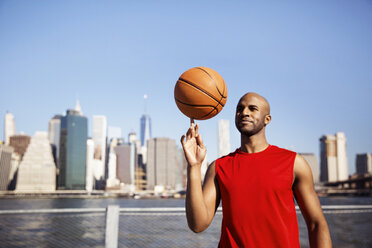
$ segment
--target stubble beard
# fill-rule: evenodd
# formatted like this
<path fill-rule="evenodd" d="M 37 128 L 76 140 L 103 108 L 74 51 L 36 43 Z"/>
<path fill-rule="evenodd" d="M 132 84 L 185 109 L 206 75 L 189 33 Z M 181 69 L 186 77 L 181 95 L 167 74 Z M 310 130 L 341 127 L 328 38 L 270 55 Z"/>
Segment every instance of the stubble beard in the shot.
<path fill-rule="evenodd" d="M 249 137 L 250 137 L 257 134 L 263 130 L 265 126 L 264 122 L 262 120 L 262 124 L 261 122 L 256 124 L 257 123 L 252 123 L 252 128 L 247 128 L 239 126 L 238 122 L 237 124 L 236 122 L 236 126 L 238 130 L 241 134 L 242 135 Z"/>

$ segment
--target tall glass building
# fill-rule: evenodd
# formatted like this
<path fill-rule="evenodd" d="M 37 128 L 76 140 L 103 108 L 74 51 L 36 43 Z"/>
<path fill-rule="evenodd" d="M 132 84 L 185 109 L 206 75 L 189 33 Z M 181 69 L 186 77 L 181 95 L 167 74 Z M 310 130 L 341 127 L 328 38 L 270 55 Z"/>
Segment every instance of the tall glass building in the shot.
<path fill-rule="evenodd" d="M 88 125 L 87 124 L 87 118 L 81 114 L 81 111 L 73 110 L 67 110 L 66 116 L 62 116 L 61 121 L 60 146 L 58 165 L 59 172 L 58 179 L 58 189 L 81 190 L 85 190 L 86 178 L 86 162 Z"/>
<path fill-rule="evenodd" d="M 146 142 L 152 137 L 151 130 L 151 119 L 149 115 L 145 114 L 141 116 L 140 123 L 140 132 L 141 146 L 146 146 Z"/>

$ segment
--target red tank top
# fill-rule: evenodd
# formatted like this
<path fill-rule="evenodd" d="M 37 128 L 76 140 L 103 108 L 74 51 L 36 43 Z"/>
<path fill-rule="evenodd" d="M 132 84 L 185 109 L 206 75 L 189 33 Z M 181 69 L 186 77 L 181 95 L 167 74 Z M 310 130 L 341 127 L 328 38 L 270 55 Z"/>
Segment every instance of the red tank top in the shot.
<path fill-rule="evenodd" d="M 221 193 L 223 216 L 219 247 L 259 247 L 268 248 L 273 247 L 277 248 L 281 247 L 286 248 L 300 247 L 298 226 L 292 189 L 293 173 L 293 169 L 296 153 L 271 145 L 263 151 L 256 153 L 245 153 L 238 149 L 235 152 L 216 160 L 216 175 Z"/>

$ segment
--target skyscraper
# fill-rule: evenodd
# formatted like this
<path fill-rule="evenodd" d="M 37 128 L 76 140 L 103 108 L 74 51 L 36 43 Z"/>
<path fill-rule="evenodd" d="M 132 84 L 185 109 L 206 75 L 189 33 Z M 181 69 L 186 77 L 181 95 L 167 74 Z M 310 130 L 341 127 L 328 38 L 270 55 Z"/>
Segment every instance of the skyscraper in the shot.
<path fill-rule="evenodd" d="M 114 147 L 114 150 L 116 154 L 117 164 L 117 177 L 122 183 L 130 185 L 134 185 L 135 171 L 136 159 L 133 155 L 133 151 L 134 147 L 130 144 L 123 144 L 118 146 Z"/>
<path fill-rule="evenodd" d="M 357 154 L 356 157 L 356 173 L 360 174 L 364 174 L 369 173 L 367 174 L 372 174 L 372 154 L 370 153 L 366 153 L 364 154 Z"/>
<path fill-rule="evenodd" d="M 141 116 L 140 123 L 140 132 L 141 146 L 147 146 L 147 144 L 146 144 L 149 139 L 151 139 L 152 136 L 151 131 L 151 119 L 149 115 L 145 114 Z"/>
<path fill-rule="evenodd" d="M 230 135 L 229 120 L 219 120 L 218 123 L 218 156 L 221 157 L 226 155 L 230 153 Z"/>
<path fill-rule="evenodd" d="M 4 130 L 4 141 L 7 146 L 9 144 L 9 140 L 10 136 L 17 134 L 16 133 L 16 127 L 14 117 L 12 114 L 7 112 L 5 115 Z"/>
<path fill-rule="evenodd" d="M 128 135 L 128 143 L 136 143 L 137 141 L 137 137 L 136 133 L 132 131 L 132 133 L 131 131 Z"/>
<path fill-rule="evenodd" d="M 347 152 L 346 149 L 346 139 L 345 134 L 341 132 L 337 132 L 336 134 L 337 148 L 337 165 L 338 171 L 337 169 L 338 175 L 338 180 L 347 180 L 349 175 L 348 170 Z"/>
<path fill-rule="evenodd" d="M 320 151 L 321 167 L 321 171 L 320 180 L 323 182 L 330 182 L 346 180 L 348 179 L 348 170 L 346 148 L 346 139 L 344 133 L 339 132 L 334 135 L 325 135 L 320 138 Z"/>
<path fill-rule="evenodd" d="M 96 180 L 100 180 L 104 179 L 105 175 L 106 150 L 106 143 L 107 135 L 106 137 L 107 128 L 107 124 L 106 117 L 101 115 L 94 115 L 93 118 L 93 131 L 94 153 L 94 159 L 100 161 L 100 163 L 97 163 L 98 167 L 94 168 L 95 172 Z"/>
<path fill-rule="evenodd" d="M 81 106 L 79 100 L 77 99 L 76 101 L 75 110 L 77 113 L 78 114 L 82 116 L 83 116 L 83 114 Z"/>
<path fill-rule="evenodd" d="M 115 151 L 115 147 L 116 147 L 123 144 L 123 139 L 119 138 L 112 138 L 110 141 L 107 155 L 108 157 L 108 161 L 107 165 L 108 169 L 108 174 L 106 182 L 106 189 L 109 189 L 118 188 L 120 184 L 120 182 L 117 176 L 117 167 L 118 165 L 117 160 L 117 156 Z"/>
<path fill-rule="evenodd" d="M 81 115 L 81 107 L 79 111 L 75 110 L 67 110 L 66 116 L 61 117 L 60 149 L 58 163 L 59 174 L 58 177 L 58 189 L 78 189 L 85 190 L 87 145 L 87 118 Z"/>
<path fill-rule="evenodd" d="M 135 166 L 135 174 L 134 172 L 135 178 L 135 188 L 140 191 L 142 190 L 146 190 L 146 160 L 147 147 L 142 147 L 141 145 L 141 141 L 137 139 L 137 137 L 136 133 L 132 131 L 128 135 L 128 143 L 135 147 L 135 157 L 136 161 Z"/>
<path fill-rule="evenodd" d="M 18 170 L 18 174 L 16 186 L 16 191 L 27 191 L 31 192 L 50 191 L 54 191 L 56 187 L 56 167 L 54 161 L 50 144 L 48 138 L 48 134 L 45 132 L 36 132 L 34 136 L 33 136 L 21 163 L 20 164 Z"/>
<path fill-rule="evenodd" d="M 179 170 L 180 176 L 180 181 L 178 182 L 176 182 L 176 190 L 182 190 L 186 189 L 187 179 L 187 162 L 185 157 L 184 152 L 182 148 L 177 148 L 177 160 L 176 158 L 177 169 Z"/>
<path fill-rule="evenodd" d="M 124 143 L 124 139 L 122 137 L 122 131 L 120 127 L 115 127 L 109 126 L 108 129 L 108 138 L 109 142 L 108 146 L 106 150 L 106 168 L 105 172 L 106 178 L 106 189 L 118 189 L 120 186 L 120 181 L 117 176 L 117 156 L 114 149 L 115 147 Z"/>
<path fill-rule="evenodd" d="M 163 186 L 166 188 L 175 189 L 177 182 L 180 182 L 181 173 L 177 165 L 177 151 L 175 140 L 167 138 L 153 138 L 148 141 L 148 150 L 146 171 L 147 177 L 147 189 L 152 190 L 157 186 Z"/>
<path fill-rule="evenodd" d="M 93 177 L 93 166 L 94 148 L 94 144 L 93 140 L 89 138 L 88 140 L 87 138 L 87 144 L 86 163 L 86 186 L 85 188 L 87 192 L 91 192 L 93 189 L 94 182 Z"/>
<path fill-rule="evenodd" d="M 55 163 L 57 163 L 58 158 L 59 154 L 59 147 L 60 135 L 61 117 L 63 116 L 59 115 L 55 115 L 52 119 L 49 120 L 48 125 L 48 135 L 49 141 L 52 146 L 52 151 Z"/>
<path fill-rule="evenodd" d="M 11 170 L 11 160 L 12 156 L 13 148 L 9 146 L 3 145 L 0 144 L 0 190 L 3 191 L 8 189 L 9 179 L 10 174 Z"/>

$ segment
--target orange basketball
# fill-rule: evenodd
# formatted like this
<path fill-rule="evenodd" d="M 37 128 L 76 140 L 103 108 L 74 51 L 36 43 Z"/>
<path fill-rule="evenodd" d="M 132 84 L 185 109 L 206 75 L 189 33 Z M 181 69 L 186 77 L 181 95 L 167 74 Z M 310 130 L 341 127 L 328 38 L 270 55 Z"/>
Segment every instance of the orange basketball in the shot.
<path fill-rule="evenodd" d="M 206 67 L 196 67 L 188 70 L 180 76 L 175 86 L 174 92 L 175 102 L 182 113 L 191 118 L 199 120 L 205 120 L 213 117 L 219 113 L 225 105 L 227 98 L 227 88 L 224 79 L 215 71 Z"/>

